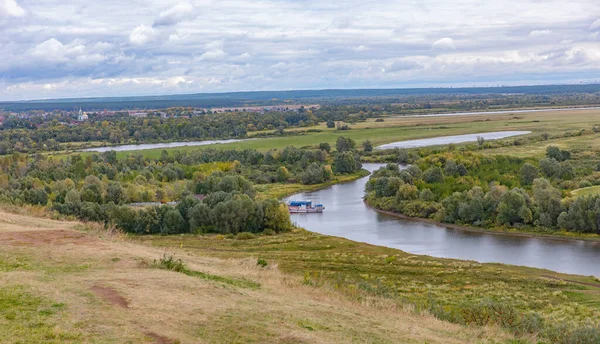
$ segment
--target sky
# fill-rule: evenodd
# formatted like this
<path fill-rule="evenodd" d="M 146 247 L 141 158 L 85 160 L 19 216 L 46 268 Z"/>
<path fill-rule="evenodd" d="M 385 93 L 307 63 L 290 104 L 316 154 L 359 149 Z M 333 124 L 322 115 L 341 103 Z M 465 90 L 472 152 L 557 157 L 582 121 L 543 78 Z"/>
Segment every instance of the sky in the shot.
<path fill-rule="evenodd" d="M 425 0 L 339 0 L 335 1 L 301 0 L 199 0 L 195 1 L 119 0 L 85 1 L 59 0 L 0 0 L 0 100 L 101 96 L 147 95 L 209 92 L 339 88 L 367 88 L 481 86 L 592 82 L 600 81 L 600 0 L 524 0 L 480 1 L 464 0 L 443 1 Z"/>

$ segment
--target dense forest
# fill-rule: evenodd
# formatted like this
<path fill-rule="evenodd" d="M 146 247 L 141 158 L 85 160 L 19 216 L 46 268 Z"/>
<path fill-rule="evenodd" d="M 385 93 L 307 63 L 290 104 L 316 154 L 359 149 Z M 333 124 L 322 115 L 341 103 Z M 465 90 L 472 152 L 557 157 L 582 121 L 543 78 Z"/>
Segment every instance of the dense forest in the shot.
<path fill-rule="evenodd" d="M 5 203 L 42 205 L 61 214 L 75 216 L 81 219 L 112 224 L 123 230 L 140 234 L 206 232 L 230 233 L 271 231 L 278 232 L 290 229 L 287 207 L 272 199 L 256 200 L 255 184 L 284 183 L 318 184 L 331 180 L 334 176 L 357 172 L 361 168 L 354 141 L 342 137 L 338 140 L 337 151 L 332 153 L 328 144 L 321 145 L 321 149 L 311 150 L 288 147 L 280 151 L 258 152 L 254 150 L 219 150 L 211 149 L 169 154 L 165 150 L 159 159 L 153 159 L 134 154 L 118 160 L 114 151 L 88 156 L 73 155 L 66 159 L 57 159 L 39 155 L 32 158 L 18 153 L 0 158 L 0 201 Z M 133 208 L 130 203 L 155 202 L 162 204 L 139 209 Z"/>
<path fill-rule="evenodd" d="M 600 233 L 600 199 L 598 195 L 570 197 L 571 190 L 600 184 L 600 166 L 588 160 L 571 158 L 571 153 L 549 145 L 545 157 L 539 160 L 504 156 L 485 156 L 470 152 L 448 152 L 429 155 L 415 160 L 412 165 L 401 167 L 396 164 L 390 164 L 373 173 L 366 187 L 366 201 L 376 208 L 396 212 L 413 217 L 431 218 L 441 222 L 486 227 L 503 226 L 517 228 L 527 228 L 543 231 L 563 230 L 584 233 Z"/>

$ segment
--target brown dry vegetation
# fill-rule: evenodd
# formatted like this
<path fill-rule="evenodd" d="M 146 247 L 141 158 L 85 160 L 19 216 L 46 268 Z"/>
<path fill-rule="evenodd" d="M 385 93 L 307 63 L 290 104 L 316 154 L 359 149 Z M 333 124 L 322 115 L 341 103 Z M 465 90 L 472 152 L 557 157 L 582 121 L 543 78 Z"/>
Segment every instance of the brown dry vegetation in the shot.
<path fill-rule="evenodd" d="M 503 332 L 494 328 L 475 329 L 447 323 L 426 315 L 417 315 L 409 309 L 402 309 L 383 299 L 372 298 L 369 302 L 358 303 L 328 289 L 303 285 L 301 277 L 281 273 L 273 263 L 265 268 L 257 267 L 256 258 L 234 259 L 220 259 L 172 249 L 171 253 L 184 260 L 189 269 L 223 277 L 260 282 L 261 288 L 245 288 L 165 270 L 149 268 L 147 263 L 162 256 L 165 250 L 130 241 L 118 233 L 109 233 L 93 225 L 43 219 L 0 211 L 0 343 L 37 342 L 133 343 L 348 343 L 466 343 L 502 340 Z"/>

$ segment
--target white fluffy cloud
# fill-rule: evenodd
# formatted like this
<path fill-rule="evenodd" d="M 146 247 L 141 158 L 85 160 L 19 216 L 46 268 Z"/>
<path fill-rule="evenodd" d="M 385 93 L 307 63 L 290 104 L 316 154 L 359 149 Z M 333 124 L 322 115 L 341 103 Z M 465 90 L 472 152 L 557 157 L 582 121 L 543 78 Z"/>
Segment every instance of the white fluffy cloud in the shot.
<path fill-rule="evenodd" d="M 160 14 L 154 23 L 154 26 L 169 26 L 174 25 L 182 21 L 192 19 L 196 16 L 194 7 L 191 3 L 187 2 L 183 2 L 178 4 L 160 13 Z"/>
<path fill-rule="evenodd" d="M 155 94 L 159 93 L 311 88 L 390 87 L 508 84 L 540 82 L 583 81 L 600 80 L 600 61 L 598 49 L 600 1 L 592 0 L 572 0 L 567 3 L 560 0 L 505 0 L 501 2 L 466 0 L 455 2 L 436 0 L 348 0 L 344 2 L 257 0 L 145 0 L 84 2 L 72 0 L 0 0 L 0 100 L 43 97 Z"/>
<path fill-rule="evenodd" d="M 25 15 L 26 13 L 24 9 L 14 0 L 0 0 L 0 17 L 4 16 L 9 17 L 21 17 Z"/>
<path fill-rule="evenodd" d="M 145 25 L 140 25 L 131 31 L 129 36 L 129 40 L 132 44 L 137 45 L 143 45 L 148 42 L 154 38 L 155 32 L 153 28 Z"/>

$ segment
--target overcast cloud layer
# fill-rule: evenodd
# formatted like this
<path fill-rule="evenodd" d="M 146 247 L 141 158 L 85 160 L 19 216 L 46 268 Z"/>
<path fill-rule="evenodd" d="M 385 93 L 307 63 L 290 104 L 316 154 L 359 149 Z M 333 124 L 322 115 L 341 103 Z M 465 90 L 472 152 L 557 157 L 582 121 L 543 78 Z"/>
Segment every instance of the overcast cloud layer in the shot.
<path fill-rule="evenodd" d="M 64 97 L 98 96 L 321 88 L 355 88 L 469 85 L 532 84 L 600 80 L 600 0 L 555 0 L 449 1 L 417 0 L 389 1 L 350 0 L 330 1 L 305 0 L 287 1 L 220 0 L 178 1 L 134 0 L 72 1 L 68 0 L 0 0 L 0 100 Z"/>

